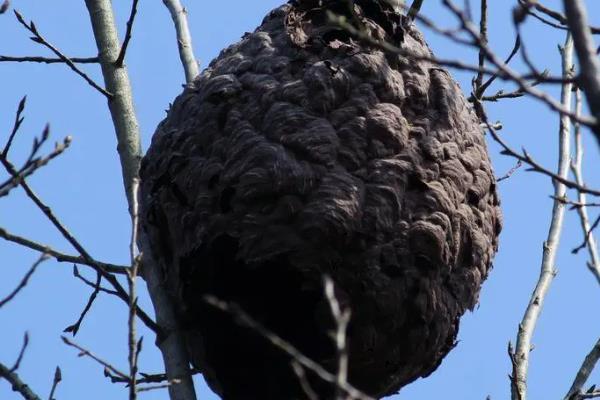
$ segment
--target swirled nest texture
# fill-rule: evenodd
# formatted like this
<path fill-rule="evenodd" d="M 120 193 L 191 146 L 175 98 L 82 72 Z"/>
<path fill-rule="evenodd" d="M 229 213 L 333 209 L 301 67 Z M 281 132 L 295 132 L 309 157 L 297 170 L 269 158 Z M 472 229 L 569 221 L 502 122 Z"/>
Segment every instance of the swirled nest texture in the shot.
<path fill-rule="evenodd" d="M 142 225 L 152 245 L 153 256 L 164 268 L 165 284 L 174 301 L 187 338 L 192 362 L 203 371 L 211 387 L 225 399 L 307 399 L 287 357 L 253 330 L 238 324 L 234 318 L 207 305 L 203 297 L 208 294 L 235 304 L 331 372 L 336 372 L 337 356 L 329 332 L 335 326 L 323 291 L 322 276 L 327 273 L 335 281 L 337 299 L 353 313 L 348 330 L 349 383 L 377 398 L 396 392 L 407 383 L 431 373 L 455 344 L 460 315 L 475 306 L 482 283 L 490 269 L 502 223 L 495 183 L 480 123 L 449 73 L 436 64 L 420 32 L 382 0 L 355 0 L 351 9 L 346 1 L 295 0 L 272 11 L 257 30 L 223 51 L 178 98 L 156 131 L 142 167 Z M 329 23 L 327 11 L 346 16 L 346 20 L 376 40 L 385 40 L 402 49 L 402 54 L 389 54 Z M 323 398 L 332 398 L 332 388 L 308 371 L 306 381 Z"/>

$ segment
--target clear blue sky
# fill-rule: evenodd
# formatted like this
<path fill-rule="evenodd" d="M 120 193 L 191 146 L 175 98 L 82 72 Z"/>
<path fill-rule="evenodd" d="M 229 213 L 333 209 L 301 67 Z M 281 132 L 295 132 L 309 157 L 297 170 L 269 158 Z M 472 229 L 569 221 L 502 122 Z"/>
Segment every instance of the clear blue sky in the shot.
<path fill-rule="evenodd" d="M 104 98 L 63 65 L 23 65 L 0 63 L 0 142 L 6 139 L 19 98 L 29 95 L 25 122 L 12 154 L 21 160 L 29 149 L 33 135 L 39 134 L 46 122 L 51 123 L 53 140 L 73 135 L 72 149 L 30 180 L 33 187 L 96 258 L 117 263 L 127 263 L 129 224 L 116 152 L 114 134 Z M 433 375 L 404 389 L 397 399 L 455 399 L 482 400 L 488 395 L 497 400 L 509 397 L 507 342 L 513 339 L 538 272 L 551 206 L 551 181 L 522 169 L 500 185 L 505 222 L 494 270 L 483 288 L 480 307 L 463 318 L 458 345 Z M 43 264 L 28 287 L 9 305 L 0 310 L 0 361 L 10 365 L 17 355 L 24 330 L 30 333 L 31 343 L 18 373 L 44 398 L 48 395 L 55 366 L 60 365 L 64 378 L 55 397 L 62 399 L 126 399 L 126 391 L 103 378 L 102 368 L 89 359 L 78 358 L 76 352 L 59 341 L 62 330 L 75 321 L 91 292 L 71 275 L 71 266 L 50 261 Z M 559 272 L 546 303 L 534 340 L 530 374 L 530 399 L 562 398 L 583 358 L 600 334 L 598 315 L 600 289 L 585 266 L 585 252 L 573 257 L 569 251 L 583 239 L 575 212 L 569 212 L 557 265 Z M 171 20 L 161 1 L 142 1 L 127 59 L 145 148 L 170 101 L 180 92 L 184 79 L 177 53 Z M 188 6 L 195 51 L 203 67 L 225 46 L 238 40 L 244 32 L 253 30 L 267 12 L 282 0 L 185 1 Z M 41 34 L 71 57 L 96 55 L 88 17 L 82 1 L 49 2 L 36 0 L 14 0 L 13 5 L 36 24 Z M 490 118 L 504 122 L 503 136 L 517 148 L 524 147 L 541 162 L 553 168 L 556 161 L 557 117 L 533 100 L 524 99 L 490 106 Z M 126 370 L 126 308 L 114 299 L 102 294 L 74 340 Z M 11 197 L 0 199 L 0 226 L 71 253 L 74 252 L 18 190 Z M 558 45 L 565 37 L 530 19 L 525 29 L 525 42 L 538 66 L 559 73 Z M 0 298 L 13 288 L 38 255 L 0 241 Z M 32 43 L 11 14 L 0 16 L 0 55 L 48 55 L 47 51 Z M 511 6 L 517 1 L 491 1 L 491 44 L 502 56 L 512 48 Z M 426 36 L 437 55 L 473 63 L 476 59 L 474 52 L 458 48 L 428 31 Z M 142 329 L 146 339 L 140 367 L 144 372 L 161 372 L 160 353 L 153 347 L 153 335 Z M 587 150 L 586 175 L 590 186 L 600 187 L 597 146 L 586 133 Z M 438 0 L 426 0 L 423 12 L 443 25 L 451 25 L 455 21 L 444 12 Z M 497 175 L 502 175 L 515 164 L 489 145 Z M 122 32 L 129 12 L 129 1 L 116 1 L 115 6 Z M 594 0 L 587 1 L 593 21 L 600 26 L 600 4 Z M 0 400 L 18 399 L 5 382 L 0 382 Z M 199 398 L 205 400 L 217 398 L 197 379 Z M 454 74 L 466 91 L 470 88 L 470 74 Z M 167 399 L 166 391 L 141 394 L 143 399 Z M 102 82 L 97 66 L 83 67 L 96 81 Z M 545 1 L 546 5 L 560 9 L 560 1 Z M 152 309 L 144 295 L 143 308 Z M 556 87 L 548 90 L 557 96 Z"/>

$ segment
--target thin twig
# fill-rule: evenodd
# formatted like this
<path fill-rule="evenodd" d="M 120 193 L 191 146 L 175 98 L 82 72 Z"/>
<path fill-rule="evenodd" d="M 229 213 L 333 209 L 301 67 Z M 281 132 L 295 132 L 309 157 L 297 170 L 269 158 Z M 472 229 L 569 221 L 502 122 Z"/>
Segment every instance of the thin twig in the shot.
<path fill-rule="evenodd" d="M 98 357 L 90 351 L 84 348 L 76 343 L 72 341 L 66 336 L 61 336 L 61 338 L 66 345 L 73 347 L 80 351 L 78 355 L 79 357 L 86 356 L 92 359 L 113 373 L 120 376 L 125 379 L 129 380 L 128 375 L 122 372 L 111 364 Z"/>
<path fill-rule="evenodd" d="M 137 379 L 137 384 L 160 383 L 168 381 L 168 377 L 164 374 L 150 374 L 141 372 L 138 374 L 142 377 Z M 112 383 L 124 383 L 129 384 L 129 378 L 123 378 L 119 376 L 115 375 L 108 375 Z M 202 373 L 197 369 L 191 369 L 188 374 L 191 376 Z M 180 380 L 178 377 L 176 380 Z"/>
<path fill-rule="evenodd" d="M 97 287 L 96 283 L 93 282 L 88 279 L 82 275 L 81 274 L 78 269 L 76 264 L 74 264 L 73 267 L 73 275 L 80 280 L 85 284 L 90 287 L 95 289 Z M 100 291 L 110 295 L 113 295 L 118 297 L 118 293 L 114 290 L 108 289 L 102 286 L 98 286 L 99 292 Z"/>
<path fill-rule="evenodd" d="M 24 335 L 23 339 L 23 343 L 20 350 L 17 358 L 13 366 L 10 370 L 13 372 L 17 371 L 23 359 L 24 355 L 29 343 L 29 337 L 28 332 L 25 332 Z"/>
<path fill-rule="evenodd" d="M 173 385 L 181 384 L 179 383 L 182 382 L 178 379 L 174 379 L 166 383 L 157 385 L 151 385 L 140 387 L 139 386 L 138 392 L 145 392 L 162 389 L 166 389 Z"/>
<path fill-rule="evenodd" d="M 46 254 L 42 254 L 34 264 L 33 264 L 17 286 L 8 296 L 3 299 L 0 299 L 0 308 L 1 308 L 8 303 L 13 300 L 16 295 L 23 289 L 25 288 L 28 283 L 30 278 L 35 272 L 38 266 L 43 262 L 49 258 Z"/>
<path fill-rule="evenodd" d="M 415 19 L 416 15 L 418 15 L 423 4 L 424 0 L 414 0 L 412 3 L 407 15 L 408 20 L 411 21 Z"/>
<path fill-rule="evenodd" d="M 589 228 L 590 229 L 585 232 L 584 233 L 584 239 L 582 243 L 571 251 L 573 253 L 571 254 L 576 254 L 581 250 L 587 247 L 589 242 L 590 237 L 592 236 L 593 232 L 600 224 L 600 215 L 596 217 L 596 218 Z"/>
<path fill-rule="evenodd" d="M 336 400 L 344 400 L 343 388 L 348 384 L 348 353 L 346 335 L 351 313 L 349 309 L 342 309 L 335 295 L 334 282 L 328 275 L 324 277 L 325 294 L 333 317 L 336 324 L 336 329 L 333 333 L 334 342 L 336 346 L 338 365 L 336 376 Z"/>
<path fill-rule="evenodd" d="M 577 116 L 574 112 L 546 93 L 531 86 L 523 76 L 515 72 L 507 65 L 486 45 L 482 42 L 477 29 L 467 18 L 465 14 L 450 0 L 442 0 L 443 3 L 461 22 L 464 29 L 472 38 L 475 46 L 481 49 L 485 52 L 486 57 L 502 74 L 506 75 L 508 80 L 515 82 L 518 86 L 522 90 L 532 97 L 541 101 L 555 111 L 567 116 L 574 121 L 576 120 L 583 124 L 592 128 L 597 128 L 599 120 L 594 116 L 589 117 Z M 562 82 L 570 84 L 571 82 L 563 77 Z"/>
<path fill-rule="evenodd" d="M 93 286 L 93 290 L 88 300 L 76 322 L 63 330 L 63 332 L 67 332 L 72 334 L 74 336 L 77 334 L 85 317 L 90 310 L 99 293 L 100 293 L 102 274 L 98 272 L 97 275 L 96 282 Z"/>
<path fill-rule="evenodd" d="M 8 0 L 4 0 L 2 4 L 0 6 L 0 15 L 5 13 L 7 11 L 10 6 L 10 1 Z"/>
<path fill-rule="evenodd" d="M 69 148 L 72 138 L 68 136 L 64 138 L 62 143 L 55 143 L 55 146 L 52 152 L 43 157 L 35 158 L 35 152 L 38 151 L 34 149 L 34 151 L 22 167 L 17 171 L 17 175 L 12 177 L 4 182 L 0 184 L 0 197 L 6 196 L 24 180 L 33 174 L 53 160 L 64 153 Z M 4 155 L 0 156 L 0 157 L 4 157 Z"/>
<path fill-rule="evenodd" d="M 528 80 L 533 79 L 539 79 L 540 76 L 529 74 L 521 75 L 514 71 L 499 58 L 486 46 L 484 46 L 486 57 L 496 66 L 497 70 L 486 68 L 483 69 L 485 73 L 491 76 L 495 76 L 499 79 L 515 82 L 524 92 L 549 106 L 553 110 L 558 112 L 562 115 L 567 115 L 573 120 L 577 119 L 581 123 L 587 126 L 595 127 L 597 123 L 597 119 L 592 116 L 577 116 L 571 111 L 562 106 L 559 102 L 546 93 L 533 87 L 529 84 Z M 328 16 L 330 20 L 358 38 L 385 51 L 403 56 L 416 61 L 428 61 L 437 65 L 444 66 L 455 69 L 473 72 L 477 72 L 483 70 L 477 66 L 474 66 L 455 60 L 442 59 L 428 55 L 416 54 L 395 46 L 387 42 L 373 38 L 370 34 L 361 31 L 355 28 L 344 19 L 330 12 Z M 458 8 L 446 0 L 444 0 L 444 4 L 448 3 L 452 5 L 454 11 L 468 24 L 464 29 L 473 37 L 479 39 L 477 31 Z M 543 82 L 565 83 L 564 78 L 546 77 Z M 474 45 L 477 48 L 477 39 Z M 570 79 L 569 83 L 574 80 Z"/>
<path fill-rule="evenodd" d="M 568 21 L 566 16 L 560 13 L 545 6 L 539 1 L 535 1 L 519 0 L 519 3 L 525 5 L 529 13 L 533 16 L 538 16 L 532 12 L 531 7 L 540 12 L 556 20 L 562 25 L 566 26 L 568 25 Z M 593 34 L 600 34 L 600 27 L 590 26 L 589 28 Z"/>
<path fill-rule="evenodd" d="M 3 149 L 2 154 L 3 157 L 7 157 L 9 151 L 15 136 L 24 120 L 22 114 L 25 108 L 27 96 L 24 96 L 20 101 L 18 105 L 16 114 L 15 115 L 15 120 L 10 134 L 6 144 Z"/>
<path fill-rule="evenodd" d="M 600 398 L 600 391 L 598 390 L 593 390 L 580 394 L 576 395 L 573 400 L 577 400 L 590 399 Z"/>
<path fill-rule="evenodd" d="M 519 50 L 521 45 L 521 39 L 518 34 L 515 39 L 515 42 L 513 47 L 507 58 L 504 60 L 504 64 L 508 65 L 512 60 Z M 474 96 L 481 97 L 484 93 L 499 76 L 496 74 L 490 77 L 487 81 L 480 86 L 478 86 L 478 92 L 477 90 Z M 481 52 L 478 53 L 481 54 Z"/>
<path fill-rule="evenodd" d="M 285 353 L 305 368 L 317 374 L 324 381 L 334 384 L 338 383 L 338 377 L 332 374 L 320 365 L 304 355 L 297 348 L 274 333 L 253 318 L 238 306 L 234 304 L 224 302 L 212 296 L 205 296 L 205 301 L 217 309 L 229 314 L 237 320 L 241 324 L 246 326 L 266 339 L 274 346 Z M 355 399 L 370 400 L 374 400 L 348 383 L 344 383 L 341 389 L 350 396 Z"/>
<path fill-rule="evenodd" d="M 57 366 L 54 374 L 52 386 L 48 399 L 49 400 L 55 400 L 54 398 L 54 394 L 58 385 L 62 380 L 62 374 L 61 369 Z"/>
<path fill-rule="evenodd" d="M 296 361 L 292 361 L 291 364 L 292 368 L 298 379 L 301 387 L 303 391 L 307 396 L 309 400 L 319 400 L 317 393 L 313 390 L 307 378 L 306 373 L 304 369 L 301 364 Z"/>
<path fill-rule="evenodd" d="M 51 51 L 66 64 L 77 74 L 83 78 L 88 84 L 108 98 L 111 99 L 113 95 L 93 81 L 90 77 L 76 66 L 74 62 L 55 47 L 44 39 L 38 31 L 34 23 L 33 22 L 27 23 L 23 17 L 18 11 L 14 10 L 14 13 L 17 19 L 28 31 L 34 35 L 31 40 L 44 46 Z"/>
<path fill-rule="evenodd" d="M 65 60 L 61 58 L 56 58 L 37 56 L 10 56 L 0 55 L 0 62 L 30 62 L 35 63 L 54 64 L 65 63 Z M 68 59 L 74 63 L 79 64 L 95 64 L 99 62 L 98 57 L 73 57 Z"/>
<path fill-rule="evenodd" d="M 12 242 L 47 255 L 55 259 L 56 261 L 89 266 L 95 269 L 101 269 L 113 274 L 121 274 L 123 275 L 127 273 L 127 267 L 120 265 L 101 262 L 94 259 L 89 260 L 81 256 L 75 256 L 63 253 L 60 252 L 50 247 L 17 235 L 11 233 L 0 227 L 0 238 L 10 242 Z"/>
<path fill-rule="evenodd" d="M 488 44 L 488 11 L 487 0 L 481 0 L 480 11 L 481 14 L 480 19 L 480 26 L 479 33 L 483 43 Z M 483 81 L 484 75 L 481 69 L 477 74 L 475 81 L 475 86 L 483 91 L 477 94 L 479 98 L 485 89 L 483 85 Z M 484 68 L 486 59 L 484 51 L 480 49 L 478 56 L 478 64 L 480 69 Z M 516 43 L 521 43 L 518 39 Z M 493 77 L 489 79 L 491 81 Z"/>
<path fill-rule="evenodd" d="M 600 196 L 600 190 L 591 189 L 563 177 L 551 171 L 540 164 L 524 149 L 520 153 L 511 148 L 500 136 L 497 132 L 496 128 L 490 123 L 489 123 L 485 114 L 482 114 L 480 117 L 494 141 L 495 141 L 502 147 L 501 154 L 509 156 L 521 161 L 529 166 L 528 171 L 534 171 L 550 177 L 554 181 L 562 184 L 571 189 L 575 189 L 582 192 L 596 196 Z M 479 107 L 477 103 L 475 107 Z"/>
<path fill-rule="evenodd" d="M 94 263 L 94 259 L 91 256 L 79 242 L 57 218 L 51 208 L 44 203 L 35 193 L 24 180 L 19 183 L 27 195 L 53 225 L 62 235 L 79 253 L 85 260 L 87 265 L 89 265 L 112 285 L 122 300 L 129 304 L 129 297 L 127 293 L 116 277 L 107 271 L 99 267 L 99 265 Z M 137 307 L 137 313 L 142 321 L 151 329 L 158 334 L 159 330 L 157 325 L 144 311 Z M 18 173 L 13 165 L 5 158 L 0 157 L 0 162 L 10 174 L 14 177 L 18 175 Z"/>
<path fill-rule="evenodd" d="M 500 182 L 509 178 L 520 168 L 523 164 L 521 160 L 518 160 L 517 162 L 506 174 L 501 177 L 496 179 L 496 182 Z"/>
<path fill-rule="evenodd" d="M 137 8 L 139 0 L 133 0 L 130 15 L 126 25 L 126 32 L 125 37 L 118 56 L 115 62 L 115 66 L 118 68 L 123 66 L 123 64 L 128 46 L 132 36 L 132 31 L 133 25 L 137 12 Z"/>

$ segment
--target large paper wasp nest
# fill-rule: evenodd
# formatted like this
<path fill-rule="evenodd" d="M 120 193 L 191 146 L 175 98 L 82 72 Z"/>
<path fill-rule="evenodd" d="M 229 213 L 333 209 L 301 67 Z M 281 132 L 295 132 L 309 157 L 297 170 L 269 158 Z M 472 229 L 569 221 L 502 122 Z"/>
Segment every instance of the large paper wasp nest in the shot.
<path fill-rule="evenodd" d="M 445 355 L 453 348 L 461 315 L 476 305 L 481 284 L 488 275 L 502 223 L 495 183 L 479 121 L 448 71 L 431 61 L 432 55 L 419 31 L 383 0 L 327 1 L 295 0 L 272 11 L 257 30 L 223 51 L 180 95 L 157 130 L 142 166 L 142 224 L 152 246 L 153 256 L 164 268 L 165 280 L 187 338 L 192 363 L 202 370 L 212 388 L 227 400 L 286 400 L 307 398 L 286 356 L 256 333 L 203 301 L 207 294 L 235 304 L 334 374 L 338 360 L 330 334 L 334 324 L 323 290 L 323 274 L 333 277 L 338 300 L 353 313 L 348 331 L 349 383 L 376 398 L 397 392 L 404 385 L 435 370 Z M 332 24 L 328 12 L 344 16 L 346 21 L 375 40 L 386 41 L 402 49 L 402 54 L 390 54 Z M 332 398 L 333 389 L 307 370 L 308 382 L 322 399 Z"/>

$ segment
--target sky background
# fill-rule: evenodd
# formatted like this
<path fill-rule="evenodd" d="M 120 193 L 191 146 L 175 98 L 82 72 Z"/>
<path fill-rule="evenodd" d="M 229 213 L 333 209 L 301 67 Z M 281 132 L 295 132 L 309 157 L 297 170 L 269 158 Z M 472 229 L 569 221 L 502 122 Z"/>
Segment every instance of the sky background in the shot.
<path fill-rule="evenodd" d="M 105 99 L 65 66 L 0 63 L 0 142 L 5 143 L 19 98 L 27 94 L 26 119 L 12 152 L 14 162 L 24 159 L 34 138 L 48 121 L 55 142 L 67 135 L 73 136 L 72 148 L 29 180 L 31 185 L 93 256 L 107 262 L 128 263 L 129 222 L 112 126 Z M 482 291 L 479 308 L 463 317 L 458 345 L 434 374 L 403 389 L 394 399 L 461 399 L 476 400 L 509 398 L 510 363 L 506 351 L 508 341 L 514 341 L 518 325 L 537 277 L 552 204 L 550 180 L 522 169 L 499 185 L 504 213 L 504 228 L 493 270 Z M 64 379 L 54 396 L 58 399 L 126 399 L 127 390 L 104 379 L 100 365 L 79 356 L 59 340 L 63 329 L 75 322 L 91 291 L 72 276 L 72 265 L 48 261 L 40 267 L 25 290 L 11 303 L 0 310 L 0 361 L 10 366 L 16 358 L 25 330 L 30 333 L 30 345 L 18 373 L 43 399 L 48 396 L 55 367 L 60 365 Z M 573 256 L 570 251 L 583 240 L 578 218 L 572 210 L 567 216 L 557 266 L 559 272 L 548 297 L 534 339 L 529 381 L 530 399 L 563 398 L 581 362 L 600 334 L 600 288 L 586 268 L 586 252 Z M 145 150 L 169 103 L 180 93 L 184 77 L 179 61 L 171 18 L 161 1 L 141 1 L 127 60 Z M 259 25 L 264 15 L 282 0 L 231 0 L 227 1 L 187 0 L 194 48 L 203 68 L 222 49 Z M 502 136 L 517 149 L 525 147 L 538 161 L 554 169 L 556 163 L 558 118 L 543 105 L 529 98 L 489 105 L 490 119 L 503 122 Z M 42 35 L 69 56 L 92 56 L 96 54 L 88 15 L 83 1 L 12 0 L 13 6 L 35 22 Z M 127 369 L 127 308 L 114 298 L 101 294 L 74 340 L 121 369 Z M 75 253 L 18 189 L 8 197 L 0 198 L 0 226 L 67 252 Z M 565 36 L 530 18 L 524 29 L 524 40 L 536 65 L 560 75 L 558 47 Z M 0 240 L 0 298 L 11 291 L 39 255 Z M 28 40 L 28 34 L 10 13 L 0 16 L 0 55 L 49 55 L 46 50 Z M 516 1 L 490 1 L 490 44 L 503 57 L 511 50 L 514 38 L 510 12 Z M 458 47 L 429 31 L 424 34 L 437 56 L 475 63 L 475 52 Z M 143 372 L 161 373 L 162 361 L 151 333 L 140 327 L 146 343 L 139 362 Z M 586 130 L 586 175 L 588 186 L 599 188 L 598 147 Z M 423 13 L 447 28 L 456 25 L 437 0 L 426 0 Z M 489 143 L 496 174 L 502 177 L 515 163 L 499 153 L 497 145 Z M 114 1 L 120 29 L 123 34 L 130 1 Z M 201 377 L 196 377 L 198 399 L 218 399 L 204 384 Z M 586 1 L 594 24 L 600 25 L 600 1 Z M 0 400 L 19 399 L 5 381 L 0 381 Z M 465 91 L 470 89 L 471 74 L 453 73 Z M 168 399 L 166 390 L 140 394 L 141 399 Z M 97 82 L 103 82 L 98 66 L 83 67 Z M 142 307 L 152 310 L 142 285 Z M 560 2 L 547 0 L 545 4 L 560 10 Z M 547 86 L 549 92 L 558 97 L 558 88 Z M 590 383 L 599 382 L 600 374 L 595 373 Z M 489 93 L 505 86 L 499 81 Z M 522 68 L 518 59 L 514 67 Z"/>

